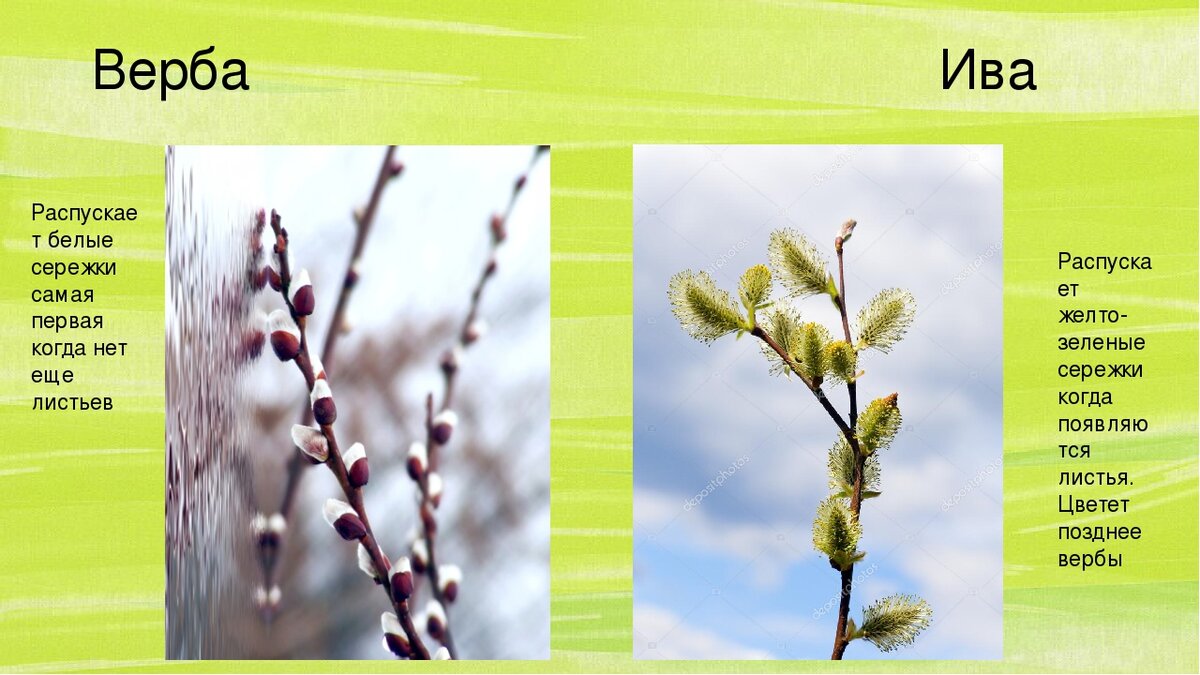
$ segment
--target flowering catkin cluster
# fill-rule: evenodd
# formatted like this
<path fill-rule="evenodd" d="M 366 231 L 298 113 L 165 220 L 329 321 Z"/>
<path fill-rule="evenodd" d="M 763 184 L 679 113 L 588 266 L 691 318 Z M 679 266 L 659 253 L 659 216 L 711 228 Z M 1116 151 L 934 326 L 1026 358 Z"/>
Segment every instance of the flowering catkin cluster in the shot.
<path fill-rule="evenodd" d="M 667 292 L 674 314 L 687 334 L 706 344 L 730 334 L 751 334 L 759 339 L 771 373 L 797 377 L 813 393 L 840 430 L 827 459 L 830 493 L 818 506 L 812 530 L 814 547 L 842 577 L 841 605 L 832 658 L 840 659 L 848 643 L 863 638 L 886 652 L 911 643 L 929 624 L 932 609 L 925 601 L 910 595 L 890 595 L 865 608 L 861 628 L 848 615 L 854 565 L 867 555 L 857 548 L 863 532 L 860 516 L 862 500 L 880 496 L 880 467 L 877 453 L 890 446 L 902 426 L 897 393 L 873 400 L 859 415 L 857 404 L 857 383 L 866 373 L 858 368 L 861 355 L 869 349 L 887 353 L 905 335 L 915 316 L 915 300 L 908 291 L 891 288 L 879 293 L 863 306 L 852 329 L 845 300 L 843 247 L 851 238 L 858 222 L 850 220 L 843 224 L 834 242 L 838 265 L 838 277 L 828 271 L 826 259 L 804 234 L 791 228 L 771 232 L 768 247 L 769 266 L 753 265 L 740 278 L 737 296 L 719 287 L 707 272 L 681 271 L 671 278 Z M 827 295 L 842 316 L 841 338 L 819 323 L 803 320 L 799 309 L 788 301 L 819 295 Z M 846 384 L 849 402 L 848 415 L 843 416 L 829 400 L 823 388 L 827 383 Z M 772 279 L 780 281 L 785 297 L 771 301 Z"/>

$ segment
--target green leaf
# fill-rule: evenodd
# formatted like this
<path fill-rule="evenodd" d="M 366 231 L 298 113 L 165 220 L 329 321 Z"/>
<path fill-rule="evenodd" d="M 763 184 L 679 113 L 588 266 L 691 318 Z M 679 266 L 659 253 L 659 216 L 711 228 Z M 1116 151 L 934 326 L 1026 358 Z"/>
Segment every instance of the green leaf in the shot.
<path fill-rule="evenodd" d="M 760 264 L 748 268 L 741 277 L 739 285 L 739 293 L 742 303 L 752 320 L 755 312 L 768 299 L 771 289 L 771 273 L 768 267 Z"/>
<path fill-rule="evenodd" d="M 776 306 L 768 314 L 760 326 L 794 361 L 796 352 L 800 342 L 801 326 L 799 313 L 787 306 Z M 777 375 L 790 375 L 792 371 L 779 354 L 764 342 L 760 342 L 760 349 L 770 364 L 770 373 Z"/>
<path fill-rule="evenodd" d="M 829 484 L 831 489 L 845 489 L 847 498 L 852 492 L 853 486 L 854 452 L 844 437 L 840 436 L 834 446 L 830 449 L 828 458 Z M 877 456 L 870 455 L 865 459 L 864 468 L 863 495 L 865 500 L 870 492 L 878 490 L 880 482 L 880 469 Z"/>
<path fill-rule="evenodd" d="M 830 335 L 827 329 L 820 324 L 809 322 L 801 326 L 798 345 L 794 355 L 802 372 L 818 386 L 829 371 L 829 366 L 826 356 L 826 347 L 830 340 Z"/>
<path fill-rule="evenodd" d="M 815 549 L 826 555 L 843 569 L 848 561 L 852 561 L 857 553 L 857 545 L 862 533 L 861 525 L 854 516 L 845 500 L 837 497 L 828 497 L 819 505 L 813 528 L 813 541 Z"/>
<path fill-rule="evenodd" d="M 805 297 L 828 292 L 826 262 L 814 245 L 801 233 L 792 229 L 781 229 L 771 233 L 768 248 L 769 261 L 773 271 L 792 297 Z"/>
<path fill-rule="evenodd" d="M 840 296 L 837 284 L 832 274 L 828 272 L 824 292 L 831 297 L 835 302 L 835 306 L 837 306 L 837 298 Z"/>
<path fill-rule="evenodd" d="M 831 566 L 841 571 L 846 570 L 864 559 L 867 553 L 863 552 L 839 552 L 834 555 L 830 556 L 829 559 Z"/>
<path fill-rule="evenodd" d="M 858 315 L 858 344 L 860 349 L 873 348 L 886 353 L 904 337 L 914 318 L 916 304 L 913 295 L 904 289 L 891 288 L 883 290 L 861 309 Z"/>
<path fill-rule="evenodd" d="M 829 371 L 832 376 L 843 382 L 854 382 L 857 366 L 857 354 L 851 345 L 843 340 L 838 340 L 828 344 L 826 348 L 826 360 L 829 365 Z"/>
<path fill-rule="evenodd" d="M 932 609 L 926 601 L 911 595 L 897 594 L 879 600 L 863 610 L 863 621 L 860 631 L 862 637 L 876 645 L 880 650 L 888 652 L 903 646 L 911 645 L 919 634 L 929 625 L 932 615 Z"/>
<path fill-rule="evenodd" d="M 675 274 L 670 280 L 668 294 L 674 314 L 684 330 L 697 340 L 708 343 L 733 332 L 743 329 L 744 321 L 733 298 L 728 292 L 718 288 L 709 273 L 686 270 Z"/>
<path fill-rule="evenodd" d="M 859 417 L 857 433 L 861 452 L 869 455 L 881 449 L 888 447 L 894 439 L 902 424 L 902 416 L 898 407 L 898 395 L 894 393 L 889 396 L 877 399 L 871 402 Z"/>

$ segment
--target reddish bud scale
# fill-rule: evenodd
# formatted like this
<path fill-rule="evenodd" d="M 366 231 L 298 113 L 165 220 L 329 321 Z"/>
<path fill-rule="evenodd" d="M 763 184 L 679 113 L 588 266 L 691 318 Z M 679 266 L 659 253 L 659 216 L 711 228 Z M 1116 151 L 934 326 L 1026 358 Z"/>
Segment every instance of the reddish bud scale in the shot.
<path fill-rule="evenodd" d="M 303 316 L 311 315 L 315 308 L 315 296 L 311 284 L 305 284 L 298 288 L 293 295 L 293 306 L 297 314 Z"/>
<path fill-rule="evenodd" d="M 358 516 L 353 514 L 343 514 L 334 521 L 333 526 L 340 536 L 347 541 L 352 541 L 360 539 L 365 536 L 366 532 L 364 524 Z"/>
<path fill-rule="evenodd" d="M 503 217 L 498 214 L 494 214 L 491 219 L 490 226 L 494 243 L 502 243 L 506 238 L 506 226 Z"/>
<path fill-rule="evenodd" d="M 384 636 L 384 644 L 387 649 L 400 658 L 411 658 L 412 654 L 411 646 L 396 615 L 391 612 L 384 612 L 381 617 L 381 624 Z"/>
<path fill-rule="evenodd" d="M 366 532 L 365 526 L 360 518 L 350 506 L 344 502 L 333 498 L 326 500 L 324 508 L 324 516 L 327 521 L 343 539 L 350 541 L 361 539 L 365 536 Z"/>
<path fill-rule="evenodd" d="M 388 165 L 388 174 L 390 178 L 397 178 L 403 173 L 405 166 L 401 161 L 394 161 Z"/>
<path fill-rule="evenodd" d="M 445 421 L 433 423 L 431 435 L 433 440 L 439 445 L 445 445 L 451 438 L 453 430 L 453 425 Z"/>
<path fill-rule="evenodd" d="M 352 266 L 347 272 L 344 281 L 344 286 L 348 289 L 353 289 L 359 281 L 360 276 L 355 267 Z"/>
<path fill-rule="evenodd" d="M 527 179 L 527 175 L 523 174 L 517 178 L 514 186 L 515 190 L 521 190 L 526 183 Z"/>
<path fill-rule="evenodd" d="M 453 351 L 447 349 L 443 354 L 440 360 L 440 367 L 443 373 L 448 376 L 455 374 L 458 367 L 457 360 Z"/>
<path fill-rule="evenodd" d="M 423 466 L 421 462 L 414 458 L 409 458 L 406 462 L 406 466 L 407 472 L 411 479 L 415 481 L 419 481 L 423 470 Z"/>
<path fill-rule="evenodd" d="M 445 410 L 440 412 L 430 420 L 430 435 L 433 439 L 433 442 L 443 446 L 450 441 L 450 436 L 458 424 L 458 414 L 451 410 Z"/>
<path fill-rule="evenodd" d="M 367 466 L 367 460 L 361 459 L 350 466 L 348 476 L 351 485 L 358 489 L 367 484 L 367 480 L 371 480 L 371 470 Z"/>
<path fill-rule="evenodd" d="M 485 268 L 485 273 L 488 277 L 494 275 L 497 270 L 497 262 L 495 258 L 490 258 Z"/>
<path fill-rule="evenodd" d="M 412 548 L 411 567 L 414 573 L 420 575 L 426 573 L 428 566 L 428 555 L 426 546 L 424 540 L 418 540 L 413 543 Z"/>
<path fill-rule="evenodd" d="M 333 424 L 337 417 L 336 406 L 332 397 L 326 397 L 322 398 L 318 398 L 313 404 L 314 419 L 323 426 L 327 426 Z"/>
<path fill-rule="evenodd" d="M 282 281 L 277 271 L 273 267 L 267 266 L 263 268 L 263 273 L 265 276 L 267 282 L 275 292 L 282 292 Z"/>
<path fill-rule="evenodd" d="M 252 284 L 253 289 L 257 292 L 262 290 L 268 285 L 268 278 L 267 269 L 266 266 L 253 275 Z"/>
<path fill-rule="evenodd" d="M 426 629 L 430 636 L 439 641 L 444 637 L 445 626 L 440 617 L 430 616 L 427 621 Z"/>
<path fill-rule="evenodd" d="M 456 565 L 443 565 L 438 567 L 437 581 L 444 601 L 452 602 L 457 598 L 459 586 L 462 579 L 462 573 L 460 568 Z"/>
<path fill-rule="evenodd" d="M 443 640 L 445 636 L 445 631 L 447 622 L 445 610 L 441 604 L 435 600 L 431 600 L 427 606 L 426 629 L 430 636 L 439 641 Z"/>
<path fill-rule="evenodd" d="M 411 570 L 405 570 L 392 576 L 391 581 L 392 595 L 397 602 L 407 600 L 414 593 L 414 577 Z"/>
<path fill-rule="evenodd" d="M 311 315 L 315 308 L 315 299 L 311 285 L 307 286 L 298 290 L 294 297 L 294 306 L 298 314 L 304 316 Z"/>
<path fill-rule="evenodd" d="M 270 340 L 274 352 L 280 360 L 286 362 L 295 359 L 300 350 L 300 341 L 296 336 L 286 331 L 278 330 L 272 332 Z"/>
<path fill-rule="evenodd" d="M 412 658 L 412 652 L 409 643 L 402 635 L 390 633 L 385 633 L 384 638 L 385 646 L 395 655 L 400 658 Z"/>
<path fill-rule="evenodd" d="M 352 487 L 358 488 L 367 484 L 369 480 L 369 467 L 367 459 L 363 458 L 354 462 L 348 469 L 348 479 Z"/>
<path fill-rule="evenodd" d="M 422 480 L 426 470 L 428 458 L 426 447 L 421 443 L 415 442 L 411 445 L 406 457 L 406 469 L 411 479 L 416 482 L 420 482 Z"/>

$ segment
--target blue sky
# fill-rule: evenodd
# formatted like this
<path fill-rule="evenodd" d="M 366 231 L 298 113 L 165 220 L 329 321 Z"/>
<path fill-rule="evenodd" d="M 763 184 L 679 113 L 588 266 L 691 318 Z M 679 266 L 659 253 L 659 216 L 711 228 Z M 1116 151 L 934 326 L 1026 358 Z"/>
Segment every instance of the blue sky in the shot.
<path fill-rule="evenodd" d="M 635 658 L 828 658 L 836 615 L 837 575 L 812 548 L 810 527 L 816 505 L 828 493 L 824 461 L 837 429 L 799 382 L 772 376 L 755 340 L 729 337 L 707 346 L 689 339 L 672 316 L 665 292 L 670 275 L 685 268 L 709 270 L 719 285 L 732 290 L 745 267 L 765 261 L 769 233 L 790 226 L 805 232 L 832 261 L 832 241 L 842 221 L 854 217 L 860 224 L 847 248 L 847 295 L 853 312 L 881 289 L 898 285 L 914 292 L 919 312 L 907 339 L 887 355 L 873 352 L 861 359 L 860 399 L 870 400 L 898 390 L 906 425 L 882 458 L 884 495 L 863 505 L 865 561 L 857 567 L 853 615 L 873 599 L 895 592 L 918 593 L 934 606 L 934 623 L 913 647 L 884 655 L 867 642 L 853 642 L 846 658 L 994 659 L 1002 657 L 1001 360 L 1002 154 L 1000 146 L 638 146 L 634 152 L 634 444 Z M 837 313 L 827 299 L 811 298 L 796 303 L 805 318 L 836 326 Z M 847 407 L 844 386 L 829 394 L 839 409 Z"/>

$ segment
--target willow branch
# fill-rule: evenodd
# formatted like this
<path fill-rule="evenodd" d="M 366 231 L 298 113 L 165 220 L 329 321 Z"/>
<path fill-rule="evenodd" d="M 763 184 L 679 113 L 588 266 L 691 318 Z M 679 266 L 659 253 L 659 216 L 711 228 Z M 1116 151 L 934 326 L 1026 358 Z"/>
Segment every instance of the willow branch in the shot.
<path fill-rule="evenodd" d="M 441 495 L 431 493 L 429 486 L 429 475 L 438 471 L 440 451 L 444 445 L 435 429 L 438 415 L 452 410 L 461 355 L 480 338 L 483 332 L 479 323 L 479 314 L 482 298 L 487 285 L 497 272 L 496 254 L 507 237 L 507 223 L 527 183 L 528 176 L 547 147 L 537 146 L 526 170 L 515 180 L 504 210 L 492 216 L 489 223 L 490 243 L 488 254 L 470 294 L 469 308 L 457 332 L 455 345 L 442 356 L 441 363 L 443 382 L 441 403 L 436 414 L 433 393 L 426 396 L 425 409 L 426 443 L 428 470 L 419 475 L 417 482 L 420 490 L 419 514 L 421 523 L 421 534 L 428 558 L 425 570 L 433 596 L 447 614 L 440 642 L 447 648 L 452 659 L 458 658 L 449 619 L 449 605 L 452 599 L 447 596 L 440 574 L 436 549 L 437 529 L 436 509 Z"/>
<path fill-rule="evenodd" d="M 844 257 L 843 249 L 844 243 L 843 237 L 839 236 L 835 241 L 835 247 L 838 263 L 838 296 L 835 303 L 839 311 L 846 342 L 853 347 L 854 344 L 848 318 L 846 289 L 845 291 Z M 850 410 L 850 423 L 852 427 L 856 425 L 858 413 L 857 407 L 856 382 L 852 379 L 847 382 Z"/>
<path fill-rule="evenodd" d="M 392 179 L 396 178 L 403 172 L 403 165 L 395 160 L 396 146 L 387 146 L 368 201 L 363 210 L 354 212 L 355 235 L 343 277 L 341 289 L 325 336 L 320 361 L 327 372 L 335 355 L 335 349 L 339 336 L 344 332 L 345 316 L 350 298 L 358 280 L 357 267 L 385 189 Z M 276 511 L 286 524 L 290 516 L 305 470 L 311 465 L 298 453 L 290 453 L 286 468 L 286 481 L 280 504 Z M 284 543 L 282 533 L 276 533 L 268 546 L 259 546 L 258 555 L 260 570 L 263 578 L 262 589 L 273 589 L 276 584 L 276 571 Z M 306 425 L 313 423 L 313 414 L 311 406 L 304 404 L 300 417 L 300 423 Z M 274 614 L 269 604 L 261 616 L 269 620 Z"/>
<path fill-rule="evenodd" d="M 804 375 L 795 361 L 761 326 L 756 326 L 750 333 L 765 342 L 804 383 L 815 396 L 837 426 L 854 452 L 855 459 L 853 489 L 850 506 L 854 517 L 858 519 L 861 509 L 865 457 L 860 453 L 858 439 L 854 429 L 857 423 L 856 387 L 853 381 L 847 382 L 850 400 L 850 423 L 846 421 L 829 400 L 819 385 Z M 849 643 L 846 633 L 849 617 L 854 565 L 850 564 L 841 571 L 841 583 L 838 618 L 832 655 L 833 660 L 841 660 Z M 843 238 L 838 236 L 836 243 L 839 267 L 839 295 L 834 301 L 839 310 L 847 343 L 853 345 L 845 303 L 844 283 Z"/>
<path fill-rule="evenodd" d="M 845 420 L 829 400 L 822 388 L 804 374 L 796 362 L 779 343 L 760 326 L 756 325 L 750 333 L 761 340 L 776 352 L 793 373 L 797 375 L 814 395 L 832 419 L 847 440 L 857 452 L 858 444 L 857 437 L 847 424 Z"/>
<path fill-rule="evenodd" d="M 841 594 L 832 655 L 831 660 L 841 660 L 850 641 L 846 633 L 849 618 L 851 597 L 853 585 L 854 566 L 852 562 L 841 573 Z M 845 287 L 844 262 L 844 236 L 838 236 L 835 240 L 835 247 L 838 263 L 838 296 L 835 303 L 839 311 L 846 342 L 852 346 L 854 344 L 849 324 Z M 853 487 L 850 503 L 851 511 L 855 520 L 859 518 L 861 511 L 865 461 L 866 457 L 858 451 L 858 445 L 856 441 L 852 445 L 854 452 Z M 847 381 L 849 404 L 850 425 L 856 429 L 858 417 L 856 383 L 853 378 Z M 851 220 L 843 228 L 843 232 L 847 232 L 847 225 L 852 231 L 853 225 Z"/>
<path fill-rule="evenodd" d="M 332 472 L 348 503 L 362 524 L 365 532 L 358 541 L 369 554 L 372 564 L 382 577 L 377 579 L 395 612 L 408 640 L 412 655 L 419 659 L 429 659 L 429 653 L 413 623 L 407 599 L 398 599 L 392 590 L 389 575 L 390 563 L 380 547 L 378 541 L 373 532 L 363 499 L 361 488 L 351 485 L 332 424 L 322 424 L 318 427 L 328 446 L 328 457 L 324 463 Z M 290 292 L 292 278 L 288 258 L 288 238 L 286 230 L 282 228 L 278 215 L 272 211 L 271 226 L 276 238 L 275 251 L 279 265 L 280 291 L 292 319 L 298 327 L 300 332 L 299 351 L 293 360 L 305 381 L 306 387 L 311 394 L 319 373 L 314 372 L 313 363 L 309 350 L 306 327 L 307 317 L 296 310 Z"/>

